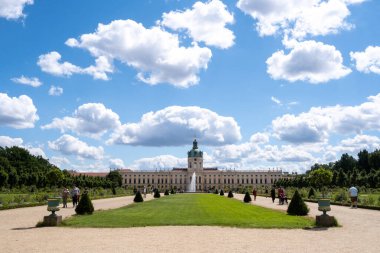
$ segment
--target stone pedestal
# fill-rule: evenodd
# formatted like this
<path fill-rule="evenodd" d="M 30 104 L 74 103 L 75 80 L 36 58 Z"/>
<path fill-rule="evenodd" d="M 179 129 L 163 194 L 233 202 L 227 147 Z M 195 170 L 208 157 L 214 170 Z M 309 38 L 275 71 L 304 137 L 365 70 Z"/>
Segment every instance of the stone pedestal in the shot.
<path fill-rule="evenodd" d="M 326 214 L 322 214 L 324 215 L 316 216 L 316 224 L 317 226 L 326 227 L 336 226 L 334 216 L 330 216 Z"/>
<path fill-rule="evenodd" d="M 44 216 L 44 218 L 43 222 L 44 226 L 55 226 L 59 225 L 62 221 L 62 216 L 54 215 L 50 215 L 48 216 Z"/>

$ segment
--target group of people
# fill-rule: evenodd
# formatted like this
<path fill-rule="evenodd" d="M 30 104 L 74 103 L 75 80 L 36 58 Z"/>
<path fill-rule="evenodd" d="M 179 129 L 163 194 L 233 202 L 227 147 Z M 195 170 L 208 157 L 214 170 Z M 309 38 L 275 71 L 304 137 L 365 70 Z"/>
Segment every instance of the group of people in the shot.
<path fill-rule="evenodd" d="M 71 191 L 69 191 L 65 186 L 62 192 L 62 196 L 63 208 L 67 208 L 67 201 L 69 197 L 69 195 L 72 199 L 73 207 L 75 207 L 78 205 L 80 197 L 80 189 L 76 186 L 75 185 Z"/>

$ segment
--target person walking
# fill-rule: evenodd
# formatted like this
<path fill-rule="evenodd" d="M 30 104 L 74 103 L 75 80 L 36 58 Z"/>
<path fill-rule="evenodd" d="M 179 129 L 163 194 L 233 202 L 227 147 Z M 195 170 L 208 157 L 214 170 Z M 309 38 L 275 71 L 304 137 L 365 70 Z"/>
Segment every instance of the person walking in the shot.
<path fill-rule="evenodd" d="M 275 189 L 273 186 L 271 190 L 271 196 L 273 204 L 274 203 L 276 196 L 275 197 L 276 193 Z"/>
<path fill-rule="evenodd" d="M 78 187 L 74 185 L 73 190 L 72 188 L 71 194 L 72 198 L 73 206 L 74 207 L 78 204 L 80 191 Z"/>
<path fill-rule="evenodd" d="M 255 187 L 253 190 L 254 201 L 256 201 L 257 191 Z"/>
<path fill-rule="evenodd" d="M 70 192 L 69 191 L 65 186 L 64 189 L 62 193 L 63 208 L 67 208 L 67 200 L 69 196 Z"/>
<path fill-rule="evenodd" d="M 358 189 L 356 187 L 352 186 L 348 191 L 351 199 L 351 208 L 357 208 L 358 196 Z"/>
<path fill-rule="evenodd" d="M 145 186 L 144 187 L 143 191 L 144 197 L 145 199 L 146 197 L 147 190 Z"/>

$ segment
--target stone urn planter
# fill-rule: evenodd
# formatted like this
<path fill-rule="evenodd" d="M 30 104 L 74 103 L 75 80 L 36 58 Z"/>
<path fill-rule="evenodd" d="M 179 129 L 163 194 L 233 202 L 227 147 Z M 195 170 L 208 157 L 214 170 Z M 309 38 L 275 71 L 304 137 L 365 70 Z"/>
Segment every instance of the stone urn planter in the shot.
<path fill-rule="evenodd" d="M 327 199 L 323 198 L 318 200 L 318 210 L 323 212 L 323 214 L 318 216 L 316 216 L 316 224 L 317 226 L 328 227 L 335 226 L 336 224 L 336 222 L 334 216 L 330 216 L 326 214 L 328 213 L 326 212 L 331 211 L 330 203 L 330 199 Z"/>
<path fill-rule="evenodd" d="M 59 225 L 62 221 L 62 216 L 59 216 L 55 214 L 55 212 L 60 210 L 59 206 L 61 198 L 49 198 L 48 201 L 47 211 L 53 212 L 48 216 L 44 216 L 43 226 L 55 226 Z"/>

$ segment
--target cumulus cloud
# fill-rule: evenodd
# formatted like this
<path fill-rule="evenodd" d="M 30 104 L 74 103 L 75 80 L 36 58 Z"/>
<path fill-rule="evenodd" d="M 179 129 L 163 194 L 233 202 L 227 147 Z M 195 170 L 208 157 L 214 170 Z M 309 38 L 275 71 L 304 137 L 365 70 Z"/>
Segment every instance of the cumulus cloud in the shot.
<path fill-rule="evenodd" d="M 63 94 L 63 88 L 58 86 L 51 86 L 48 92 L 49 95 L 52 96 L 59 96 Z"/>
<path fill-rule="evenodd" d="M 192 142 L 194 135 L 201 140 L 202 144 L 207 145 L 220 145 L 233 143 L 241 139 L 240 128 L 235 120 L 231 117 L 221 116 L 214 112 L 206 109 L 195 106 L 184 107 L 178 106 L 171 106 L 155 112 L 151 112 L 144 114 L 139 123 L 128 123 L 123 125 L 116 131 L 112 135 L 108 143 L 149 146 L 170 146 L 185 145 Z"/>
<path fill-rule="evenodd" d="M 49 148 L 53 150 L 61 152 L 62 154 L 69 155 L 75 155 L 79 157 L 80 158 L 87 159 L 85 158 L 98 160 L 103 158 L 104 152 L 103 147 L 99 146 L 99 147 L 90 146 L 86 143 L 70 135 L 65 134 L 61 136 L 61 137 L 54 141 L 49 141 L 48 144 Z"/>
<path fill-rule="evenodd" d="M 49 124 L 45 125 L 40 128 L 45 129 L 60 129 L 62 133 L 69 130 L 81 135 L 91 136 L 89 137 L 97 138 L 101 136 L 110 130 L 120 127 L 121 124 L 119 120 L 119 116 L 110 109 L 106 108 L 103 104 L 99 103 L 88 103 L 80 106 L 74 112 L 72 117 L 56 118 Z"/>
<path fill-rule="evenodd" d="M 296 39 L 301 39 L 309 35 L 314 36 L 318 36 L 337 33 L 341 30 L 349 30 L 354 26 L 345 20 L 350 16 L 349 5 L 354 4 L 359 4 L 366 0 L 289 0 L 285 1 L 271 0 L 238 0 L 237 7 L 257 21 L 256 28 L 261 36 L 273 35 L 279 32 L 285 33 Z"/>
<path fill-rule="evenodd" d="M 339 79 L 349 74 L 351 70 L 343 65 L 343 59 L 340 52 L 333 46 L 314 41 L 306 41 L 302 42 L 296 43 L 289 53 L 288 55 L 283 50 L 275 52 L 271 57 L 267 59 L 267 71 L 274 80 L 283 79 L 291 82 L 298 81 L 307 81 L 313 83 L 317 83 L 326 82 L 332 79 Z"/>
<path fill-rule="evenodd" d="M 378 120 L 380 116 L 380 93 L 375 96 L 368 97 L 368 101 L 356 106 L 342 106 L 338 105 L 329 107 L 313 107 L 307 112 L 302 113 L 298 115 L 287 114 L 277 118 L 272 121 L 272 126 L 275 136 L 282 140 L 294 143 L 321 142 L 325 141 L 331 132 L 334 132 L 342 134 L 355 133 L 362 133 L 362 131 L 369 130 L 380 131 L 380 121 Z"/>
<path fill-rule="evenodd" d="M 21 77 L 15 78 L 10 79 L 15 83 L 22 84 L 34 87 L 38 87 L 42 85 L 42 83 L 38 78 L 34 77 L 29 78 L 22 75 Z"/>
<path fill-rule="evenodd" d="M 7 136 L 0 136 L 0 146 L 2 147 L 6 147 L 21 146 L 23 142 L 23 139 L 21 138 L 14 138 Z"/>
<path fill-rule="evenodd" d="M 185 158 L 180 158 L 170 155 L 159 155 L 161 156 L 157 156 L 148 158 L 142 158 L 135 161 L 129 167 L 133 169 L 142 170 L 168 169 L 172 169 L 174 167 L 187 167 L 187 159 Z"/>
<path fill-rule="evenodd" d="M 58 76 L 64 76 L 68 77 L 74 74 L 86 74 L 91 75 L 94 79 L 109 80 L 107 73 L 113 73 L 113 67 L 110 61 L 106 57 L 102 56 L 98 57 L 95 61 L 96 64 L 85 68 L 80 67 L 66 61 L 61 63 L 61 56 L 58 52 L 54 51 L 43 55 L 40 55 L 37 64 L 40 66 L 41 70 L 47 73 Z"/>
<path fill-rule="evenodd" d="M 168 83 L 178 87 L 186 88 L 199 82 L 198 72 L 203 69 L 207 69 L 207 65 L 212 55 L 211 50 L 207 48 L 203 48 L 194 43 L 189 47 L 180 46 L 178 36 L 165 31 L 159 27 L 145 28 L 143 25 L 132 20 L 115 20 L 108 24 L 99 24 L 97 29 L 94 33 L 81 35 L 79 40 L 71 38 L 66 41 L 67 46 L 87 49 L 95 58 L 103 57 L 110 60 L 117 60 L 138 70 L 137 78 L 141 81 L 153 85 L 160 83 Z"/>
<path fill-rule="evenodd" d="M 168 13 L 164 13 L 162 17 L 161 25 L 168 27 L 176 31 L 182 30 L 186 30 L 191 38 L 198 42 L 205 42 L 206 45 L 219 47 L 224 49 L 231 47 L 234 43 L 235 36 L 234 36 L 233 32 L 225 27 L 228 24 L 232 24 L 234 20 L 233 14 L 228 11 L 226 6 L 220 0 L 212 0 L 205 3 L 197 2 L 193 5 L 192 9 L 188 9 L 184 11 L 172 11 Z"/>
<path fill-rule="evenodd" d="M 39 118 L 37 114 L 37 110 L 33 103 L 32 99 L 26 95 L 22 95 L 18 97 L 10 97 L 4 93 L 0 93 L 0 126 L 7 126 L 19 129 L 26 128 L 33 128 L 35 123 Z"/>
<path fill-rule="evenodd" d="M 113 169 L 117 169 L 124 168 L 125 166 L 123 160 L 116 158 L 112 159 L 110 159 L 109 162 L 110 166 L 109 164 L 109 168 Z"/>
<path fill-rule="evenodd" d="M 31 5 L 33 4 L 33 0 L 0 0 L 0 17 L 8 19 L 16 19 L 23 18 L 26 16 L 23 12 L 24 7 L 27 5 Z"/>
<path fill-rule="evenodd" d="M 70 162 L 66 157 L 58 156 L 52 156 L 49 160 L 50 163 L 56 165 L 58 167 L 62 167 L 62 166 L 70 164 Z"/>
<path fill-rule="evenodd" d="M 371 73 L 380 74 L 380 47 L 376 46 L 368 46 L 365 50 L 364 52 L 350 52 L 350 56 L 352 61 L 355 61 L 356 67 L 357 70 L 361 72 L 368 73 L 373 72 Z"/>

